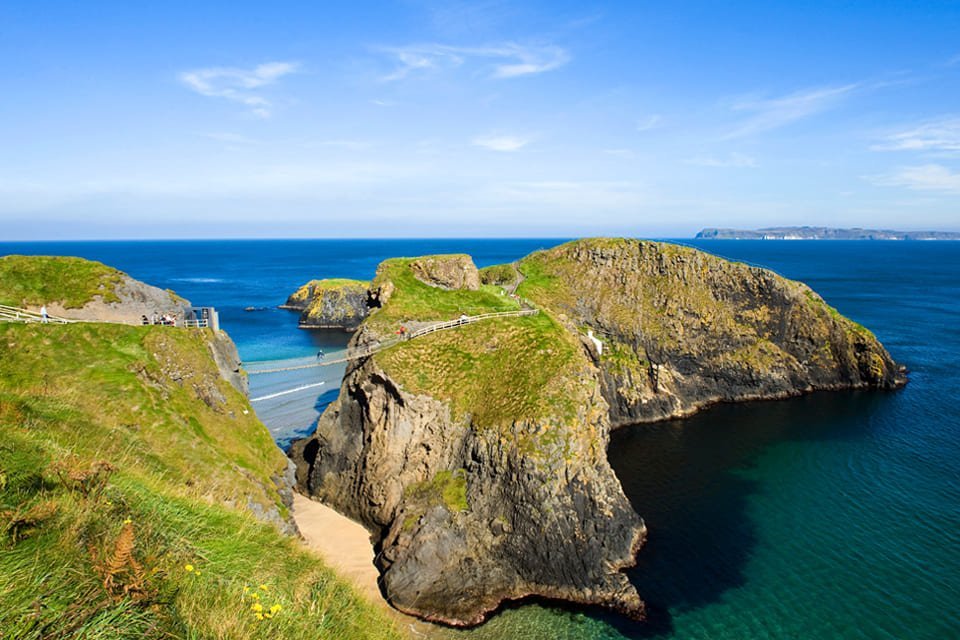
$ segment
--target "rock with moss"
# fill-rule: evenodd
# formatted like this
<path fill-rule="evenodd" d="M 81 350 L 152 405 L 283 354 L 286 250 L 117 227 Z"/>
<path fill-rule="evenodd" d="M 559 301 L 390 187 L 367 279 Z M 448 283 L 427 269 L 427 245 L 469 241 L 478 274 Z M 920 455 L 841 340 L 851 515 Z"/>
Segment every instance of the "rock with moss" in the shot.
<path fill-rule="evenodd" d="M 614 426 L 686 415 L 712 403 L 791 396 L 815 390 L 870 387 L 893 388 L 906 381 L 900 369 L 870 331 L 839 314 L 805 284 L 781 277 L 769 270 L 728 261 L 691 248 L 653 242 L 612 239 L 591 239 L 572 242 L 530 255 L 519 264 L 525 278 L 518 292 L 559 316 L 572 332 L 592 332 L 600 339 L 602 352 L 594 356 L 603 373 L 603 385 Z"/>
<path fill-rule="evenodd" d="M 432 258 L 394 259 L 383 262 L 370 289 L 387 291 L 350 343 L 357 350 L 389 341 L 395 345 L 349 364 L 338 399 L 322 414 L 315 434 L 292 447 L 300 489 L 367 525 L 381 551 L 377 560 L 385 596 L 400 610 L 453 625 L 475 625 L 503 602 L 532 595 L 606 607 L 634 618 L 644 617 L 644 603 L 621 569 L 631 566 L 647 530 L 631 507 L 606 459 L 609 430 L 615 426 L 685 414 L 712 402 L 792 395 L 815 389 L 899 386 L 904 377 L 871 333 L 837 314 L 807 287 L 769 272 L 680 247 L 627 240 L 584 240 L 530 255 L 518 264 L 521 281 L 516 292 L 538 304 L 539 315 L 490 319 L 396 344 L 395 328 L 520 307 L 496 285 L 442 288 L 420 270 Z"/>
<path fill-rule="evenodd" d="M 369 306 L 368 282 L 364 281 L 344 279 L 324 279 L 309 281 L 290 296 L 281 308 L 301 311 L 300 328 L 338 328 L 350 331 L 355 330 L 367 315 Z"/>
<path fill-rule="evenodd" d="M 382 549 L 378 562 L 387 599 L 400 610 L 453 625 L 475 625 L 504 601 L 533 595 L 604 606 L 636 618 L 643 617 L 644 604 L 621 570 L 631 565 L 646 529 L 628 502 L 606 458 L 609 410 L 598 385 L 599 372 L 575 338 L 548 314 L 487 321 L 409 341 L 350 366 L 337 401 L 321 416 L 315 436 L 293 446 L 301 489 L 369 526 Z M 415 266 L 427 260 L 396 259 L 382 264 L 374 286 L 393 288 L 388 302 L 371 314 L 351 344 L 357 348 L 390 338 L 396 322 L 451 319 L 468 309 L 473 312 L 517 310 L 516 302 L 487 288 L 442 290 L 421 280 Z"/>
<path fill-rule="evenodd" d="M 410 262 L 410 270 L 417 279 L 429 285 L 446 289 L 458 289 L 477 290 L 480 286 L 480 278 L 478 270 L 469 256 L 461 254 L 449 255 L 428 256 L 415 259 Z"/>
<path fill-rule="evenodd" d="M 169 315 L 185 319 L 191 303 L 173 293 L 141 282 L 118 270 L 98 262 L 75 257 L 6 255 L 0 258 L 0 304 L 23 307 L 37 312 L 44 305 L 51 315 L 82 321 L 98 321 L 140 324 L 142 317 Z"/>
<path fill-rule="evenodd" d="M 493 265 L 480 269 L 480 278 L 482 283 L 486 284 L 504 286 L 512 286 L 518 281 L 519 275 L 514 265 L 510 264 Z"/>

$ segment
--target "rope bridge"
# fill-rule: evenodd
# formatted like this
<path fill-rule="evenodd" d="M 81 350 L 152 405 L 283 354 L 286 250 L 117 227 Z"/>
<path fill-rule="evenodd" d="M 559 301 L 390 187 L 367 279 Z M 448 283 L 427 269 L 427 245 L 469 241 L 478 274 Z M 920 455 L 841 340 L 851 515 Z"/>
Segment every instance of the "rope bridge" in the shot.
<path fill-rule="evenodd" d="M 522 309 L 524 310 L 485 313 L 473 316 L 465 316 L 454 320 L 435 323 L 411 332 L 406 337 L 396 337 L 388 339 L 373 346 L 367 347 L 339 358 L 308 364 L 277 368 L 246 371 L 250 375 L 254 375 L 298 370 L 332 365 L 368 357 L 378 352 L 394 346 L 400 343 L 440 331 L 452 329 L 465 325 L 489 319 L 509 317 L 531 316 L 539 313 L 539 309 Z"/>

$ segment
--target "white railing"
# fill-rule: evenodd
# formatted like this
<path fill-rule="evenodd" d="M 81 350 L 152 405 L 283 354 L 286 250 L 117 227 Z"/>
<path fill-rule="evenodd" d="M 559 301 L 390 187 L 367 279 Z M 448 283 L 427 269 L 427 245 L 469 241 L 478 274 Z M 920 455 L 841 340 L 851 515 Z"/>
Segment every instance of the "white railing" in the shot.
<path fill-rule="evenodd" d="M 210 324 L 208 319 L 198 319 L 196 320 L 184 320 L 183 326 L 187 328 L 209 328 Z"/>
<path fill-rule="evenodd" d="M 49 315 L 45 318 L 39 313 L 30 311 L 26 309 L 4 305 L 0 305 L 0 321 L 28 323 L 43 323 L 66 324 L 76 322 L 72 320 L 60 317 Z"/>

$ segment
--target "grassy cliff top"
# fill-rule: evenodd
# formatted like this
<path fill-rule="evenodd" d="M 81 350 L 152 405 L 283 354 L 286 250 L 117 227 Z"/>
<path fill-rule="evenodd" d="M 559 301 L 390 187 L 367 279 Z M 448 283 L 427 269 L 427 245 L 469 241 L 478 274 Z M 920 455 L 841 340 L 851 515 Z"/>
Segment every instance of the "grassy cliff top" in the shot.
<path fill-rule="evenodd" d="M 123 273 L 101 263 L 74 257 L 6 255 L 0 258 L 0 303 L 13 306 L 38 305 L 60 302 L 66 308 L 80 308 L 100 295 L 104 302 L 115 302 L 119 300 L 115 293 L 116 286 L 123 281 Z"/>
<path fill-rule="evenodd" d="M 733 262 L 693 248 L 667 243 L 617 238 L 591 238 L 570 242 L 531 254 L 519 262 L 519 269 L 525 278 L 518 288 L 518 293 L 555 312 L 569 314 L 577 323 L 589 319 L 616 334 L 647 336 L 657 347 L 685 351 L 697 350 L 701 344 L 726 340 L 731 346 L 767 339 L 777 329 L 771 318 L 790 309 L 800 309 L 812 320 L 825 327 L 834 322 L 850 335 L 876 341 L 867 329 L 843 316 L 803 283 L 785 278 L 769 270 L 739 262 Z"/>
<path fill-rule="evenodd" d="M 287 462 L 242 395 L 221 378 L 210 354 L 206 332 L 171 328 L 89 324 L 59 326 L 0 324 L 0 548 L 0 627 L 12 637 L 208 638 L 397 637 L 388 623 L 299 543 L 253 517 L 252 511 L 286 513 L 272 478 L 283 473 Z"/>
<path fill-rule="evenodd" d="M 410 392 L 426 394 L 450 402 L 454 413 L 470 414 L 475 425 L 490 427 L 521 420 L 549 418 L 558 423 L 570 423 L 587 390 L 580 388 L 579 372 L 586 364 L 575 338 L 546 313 L 539 315 L 488 320 L 404 342 L 375 356 L 377 362 Z M 386 303 L 367 318 L 365 324 L 376 331 L 390 334 L 402 323 L 456 319 L 460 316 L 521 309 L 519 304 L 496 285 L 482 285 L 477 289 L 445 289 L 428 285 L 415 277 L 409 265 L 418 258 L 400 258 L 383 262 L 371 287 L 390 290 Z"/>
<path fill-rule="evenodd" d="M 449 402 L 455 416 L 470 414 L 474 425 L 481 427 L 495 427 L 517 421 L 546 419 L 557 424 L 571 424 L 587 392 L 580 375 L 586 364 L 582 351 L 573 336 L 545 312 L 535 316 L 493 319 L 433 334 L 402 343 L 375 356 L 376 362 L 409 392 L 429 395 Z"/>
<path fill-rule="evenodd" d="M 498 287 L 486 284 L 475 290 L 465 289 L 446 289 L 429 285 L 417 278 L 411 268 L 413 262 L 430 258 L 469 258 L 458 254 L 453 256 L 429 256 L 421 258 L 395 258 L 384 261 L 379 267 L 371 288 L 389 292 L 386 303 L 366 320 L 366 324 L 375 330 L 393 332 L 404 322 L 419 321 L 438 321 L 455 319 L 462 314 L 473 315 L 497 311 L 518 310 L 519 304 L 509 297 Z"/>

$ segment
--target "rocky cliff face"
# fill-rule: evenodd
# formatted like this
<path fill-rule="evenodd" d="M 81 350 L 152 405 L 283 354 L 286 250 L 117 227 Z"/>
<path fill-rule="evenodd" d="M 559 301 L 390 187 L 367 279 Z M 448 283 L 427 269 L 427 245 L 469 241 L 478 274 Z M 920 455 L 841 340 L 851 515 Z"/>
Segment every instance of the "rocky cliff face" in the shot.
<path fill-rule="evenodd" d="M 646 533 L 642 522 L 631 507 L 605 457 L 608 431 L 607 407 L 596 386 L 580 400 L 573 423 L 557 424 L 548 418 L 479 425 L 468 415 L 456 415 L 445 401 L 407 391 L 371 358 L 347 374 L 338 400 L 323 414 L 314 437 L 296 443 L 290 455 L 298 462 L 298 484 L 303 490 L 363 523 L 374 532 L 381 550 L 377 557 L 386 597 L 398 609 L 426 619 L 457 625 L 477 624 L 503 601 L 533 595 L 604 606 L 635 618 L 644 616 L 643 602 L 620 569 L 631 565 Z"/>
<path fill-rule="evenodd" d="M 457 254 L 455 255 L 429 256 L 413 260 L 410 264 L 410 268 L 415 277 L 428 285 L 448 289 L 459 289 L 478 290 L 480 285 L 480 273 L 469 256 Z"/>
<path fill-rule="evenodd" d="M 605 457 L 610 427 L 682 415 L 712 402 L 792 395 L 815 389 L 870 386 L 889 388 L 901 384 L 904 377 L 870 332 L 843 318 L 805 286 L 772 273 L 670 245 L 622 240 L 587 240 L 532 254 L 519 263 L 519 294 L 539 304 L 540 315 L 484 321 L 409 341 L 350 364 L 338 398 L 321 417 L 315 435 L 293 445 L 299 488 L 366 524 L 380 548 L 378 562 L 387 599 L 402 611 L 454 625 L 474 625 L 503 601 L 534 595 L 605 607 L 641 619 L 644 603 L 620 570 L 631 564 L 647 530 L 626 499 Z M 455 318 L 466 308 L 472 313 L 507 310 L 518 303 L 487 288 L 470 289 L 475 266 L 462 264 L 463 277 L 448 273 L 452 263 L 431 258 L 390 260 L 382 264 L 372 286 L 379 304 L 350 343 L 358 349 L 389 337 L 396 323 Z M 600 337 L 600 347 L 587 336 L 588 330 Z M 444 262 L 441 277 L 432 266 Z"/>
<path fill-rule="evenodd" d="M 282 308 L 301 311 L 300 328 L 341 328 L 348 331 L 354 331 L 368 314 L 368 282 L 342 279 L 311 280 L 290 296 Z"/>
<path fill-rule="evenodd" d="M 652 242 L 597 239 L 573 242 L 527 257 L 520 268 L 529 277 L 521 286 L 521 293 L 561 316 L 572 330 L 592 329 L 603 342 L 602 355 L 593 353 L 603 372 L 604 394 L 610 404 L 612 423 L 619 425 L 687 415 L 710 403 L 791 396 L 815 390 L 870 387 L 893 388 L 906 382 L 903 374 L 871 332 L 839 314 L 806 285 L 780 277 L 768 270 L 730 262 L 690 248 Z"/>

